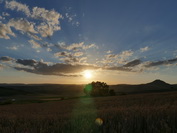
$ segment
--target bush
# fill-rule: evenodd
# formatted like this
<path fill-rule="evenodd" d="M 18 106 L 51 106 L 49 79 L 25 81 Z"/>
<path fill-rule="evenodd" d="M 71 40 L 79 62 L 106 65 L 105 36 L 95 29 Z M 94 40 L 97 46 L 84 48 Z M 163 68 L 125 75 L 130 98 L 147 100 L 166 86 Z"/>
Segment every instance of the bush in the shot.
<path fill-rule="evenodd" d="M 93 82 L 86 85 L 84 89 L 84 93 L 88 96 L 106 96 L 111 95 L 111 96 L 115 95 L 115 94 L 114 90 L 109 90 L 109 86 L 104 82 L 102 82 L 96 81 L 98 82 Z"/>

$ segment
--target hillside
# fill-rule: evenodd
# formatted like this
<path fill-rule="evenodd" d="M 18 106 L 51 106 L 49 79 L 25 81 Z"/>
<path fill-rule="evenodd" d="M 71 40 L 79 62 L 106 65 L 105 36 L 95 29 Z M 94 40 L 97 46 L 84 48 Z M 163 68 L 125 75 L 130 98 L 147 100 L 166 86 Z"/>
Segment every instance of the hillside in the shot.
<path fill-rule="evenodd" d="M 84 85 L 73 85 L 55 84 L 27 84 L 29 85 L 23 84 L 0 84 L 0 97 L 4 96 L 21 95 L 25 95 L 30 94 L 35 95 L 39 95 L 43 94 L 48 95 L 69 96 L 81 96 L 85 95 L 83 91 Z M 177 89 L 177 85 L 172 85 L 160 80 L 156 80 L 154 81 L 149 83 L 136 85 L 110 85 L 110 89 L 114 89 L 117 94 L 122 93 L 126 94 L 133 93 L 138 93 L 157 92 L 172 91 L 176 91 Z"/>
<path fill-rule="evenodd" d="M 149 83 L 136 85 L 114 85 L 110 86 L 110 88 L 115 90 L 118 93 L 140 93 L 155 92 L 173 91 L 176 91 L 177 90 L 177 86 L 176 85 L 172 85 L 165 82 L 161 80 L 156 80 L 154 81 Z"/>

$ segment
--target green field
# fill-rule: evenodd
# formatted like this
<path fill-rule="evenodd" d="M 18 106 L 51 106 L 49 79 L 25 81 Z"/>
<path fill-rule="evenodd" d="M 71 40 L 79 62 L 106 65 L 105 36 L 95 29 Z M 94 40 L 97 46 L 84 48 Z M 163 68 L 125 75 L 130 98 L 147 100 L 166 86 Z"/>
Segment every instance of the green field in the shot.
<path fill-rule="evenodd" d="M 173 92 L 150 93 L 138 94 L 120 95 L 116 96 L 102 97 L 88 98 L 90 97 L 65 97 L 62 99 L 56 96 L 39 95 L 33 96 L 34 95 L 21 96 L 21 101 L 16 101 L 11 104 L 1 105 L 0 108 L 0 132 L 3 133 L 70 133 L 97 133 L 101 132 L 106 133 L 113 133 L 177 133 L 177 92 L 175 91 Z M 103 120 L 103 124 L 99 125 L 95 123 L 96 118 L 100 118 Z M 44 102 L 39 102 L 43 99 L 45 99 Z M 37 99 L 33 101 L 32 99 Z"/>

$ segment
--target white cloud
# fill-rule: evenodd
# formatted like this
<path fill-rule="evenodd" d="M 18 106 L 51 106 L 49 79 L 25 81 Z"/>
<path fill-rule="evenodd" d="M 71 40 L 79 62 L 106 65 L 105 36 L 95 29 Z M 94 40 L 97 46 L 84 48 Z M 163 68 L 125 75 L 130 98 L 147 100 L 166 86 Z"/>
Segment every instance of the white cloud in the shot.
<path fill-rule="evenodd" d="M 29 33 L 27 32 L 33 33 L 37 33 L 34 28 L 34 23 L 27 21 L 29 20 L 24 19 L 20 18 L 22 19 L 11 19 L 8 23 L 9 26 L 12 27 L 13 27 L 17 30 L 19 30 L 26 33 L 26 32 Z"/>
<path fill-rule="evenodd" d="M 43 40 L 41 38 L 36 35 L 32 33 L 28 32 L 27 35 L 32 38 L 36 40 Z"/>
<path fill-rule="evenodd" d="M 2 16 L 10 16 L 10 14 L 6 12 L 4 12 L 3 11 Z"/>
<path fill-rule="evenodd" d="M 36 48 L 41 48 L 40 44 L 36 42 L 33 40 L 29 40 L 28 42 L 32 45 L 32 48 L 38 49 Z"/>
<path fill-rule="evenodd" d="M 59 22 L 60 24 L 59 19 L 62 18 L 62 15 L 57 12 L 53 10 L 50 11 L 45 9 L 45 8 L 34 7 L 31 15 L 32 18 L 39 19 L 46 21 L 50 24 L 53 25 L 59 24 Z"/>
<path fill-rule="evenodd" d="M 56 31 L 61 30 L 59 19 L 62 18 L 62 15 L 57 12 L 53 10 L 50 10 L 50 11 L 43 8 L 35 7 L 34 7 L 32 12 L 31 17 L 35 19 L 42 20 L 43 22 L 39 25 L 37 26 L 38 32 L 42 35 L 40 36 L 45 37 L 52 36 L 55 30 Z"/>
<path fill-rule="evenodd" d="M 6 1 L 6 8 L 13 10 L 20 11 L 26 14 L 27 16 L 28 17 L 34 19 L 39 20 L 41 21 L 39 25 L 31 24 L 32 25 L 31 28 L 33 28 L 33 30 L 31 29 L 33 31 L 22 30 L 25 32 L 37 33 L 34 29 L 34 27 L 36 28 L 39 34 L 43 37 L 47 37 L 52 36 L 55 31 L 61 30 L 59 19 L 63 18 L 62 17 L 62 15 L 54 10 L 46 10 L 45 8 L 35 7 L 33 8 L 31 12 L 30 11 L 29 7 L 27 5 L 14 1 L 9 1 L 11 2 Z M 17 24 L 17 23 L 24 25 L 24 23 L 22 24 L 22 19 L 20 23 L 20 21 L 16 21 L 16 26 Z M 32 38 L 35 39 L 35 35 L 31 35 Z M 20 29 L 24 29 L 24 27 L 22 28 L 18 28 L 18 30 Z M 26 25 L 25 27 L 30 27 L 28 26 Z M 39 38 L 38 38 L 35 40 L 39 40 Z M 12 23 L 11 26 L 13 26 Z"/>
<path fill-rule="evenodd" d="M 78 57 L 83 55 L 83 52 L 78 52 L 74 53 L 74 56 Z"/>
<path fill-rule="evenodd" d="M 69 50 L 77 50 L 78 48 L 82 48 L 84 43 L 85 42 L 80 42 L 82 43 L 74 43 L 68 46 L 65 45 L 65 43 L 59 43 L 59 46 L 64 49 Z"/>
<path fill-rule="evenodd" d="M 28 16 L 30 16 L 30 11 L 27 5 L 19 3 L 20 2 L 12 1 L 8 2 L 10 1 L 6 1 L 6 6 L 5 4 L 6 8 L 13 10 L 15 10 L 23 12 Z"/>
<path fill-rule="evenodd" d="M 49 52 L 53 50 L 50 48 L 45 49 Z"/>
<path fill-rule="evenodd" d="M 71 51 L 76 51 L 80 49 L 86 50 L 91 48 L 95 48 L 93 47 L 97 48 L 99 47 L 94 44 L 84 45 L 84 42 L 77 43 L 73 43 L 73 44 L 67 46 L 64 42 L 60 42 L 58 45 L 61 47 L 59 48 L 65 49 Z"/>
<path fill-rule="evenodd" d="M 11 30 L 9 26 L 5 24 L 2 24 L 0 21 L 0 38 L 9 39 L 10 39 L 9 35 L 16 37 L 15 36 L 15 35 Z"/>
<path fill-rule="evenodd" d="M 44 37 L 48 37 L 53 35 L 54 31 L 57 31 L 61 29 L 61 27 L 56 25 L 50 25 L 46 23 L 41 23 L 41 24 L 37 26 L 37 29 L 41 36 Z"/>
<path fill-rule="evenodd" d="M 141 53 L 142 52 L 145 52 L 149 50 L 150 48 L 147 46 L 143 48 L 140 48 Z"/>
<path fill-rule="evenodd" d="M 83 49 L 87 50 L 86 49 L 94 48 L 98 48 L 99 47 L 94 44 L 90 44 L 89 45 L 85 45 L 84 44 Z"/>
<path fill-rule="evenodd" d="M 13 46 L 9 47 L 5 47 L 8 49 L 13 50 L 18 50 L 18 46 Z"/>
<path fill-rule="evenodd" d="M 111 52 L 113 51 L 109 50 L 105 52 L 108 54 L 113 53 Z"/>

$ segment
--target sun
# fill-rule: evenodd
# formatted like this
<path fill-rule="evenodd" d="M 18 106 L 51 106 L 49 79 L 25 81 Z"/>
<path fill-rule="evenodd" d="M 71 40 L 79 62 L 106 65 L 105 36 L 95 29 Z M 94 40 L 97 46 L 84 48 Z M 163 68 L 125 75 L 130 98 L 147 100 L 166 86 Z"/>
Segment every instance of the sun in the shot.
<path fill-rule="evenodd" d="M 84 77 L 88 79 L 90 79 L 92 76 L 92 72 L 89 70 L 85 70 L 84 73 Z"/>

